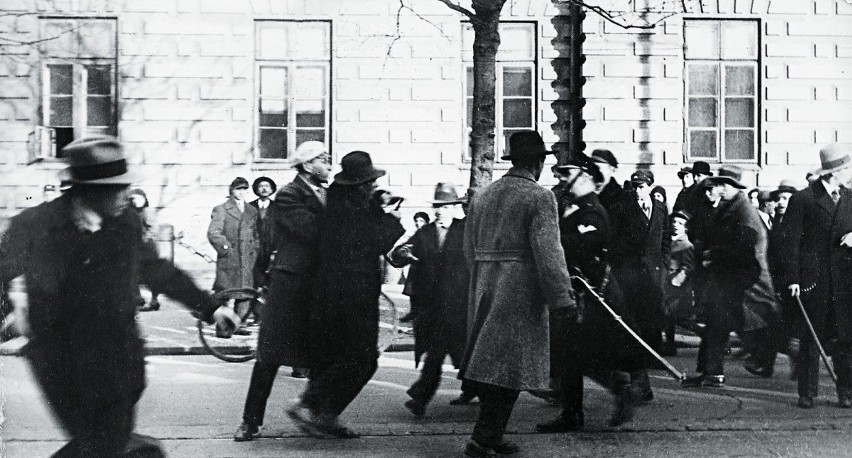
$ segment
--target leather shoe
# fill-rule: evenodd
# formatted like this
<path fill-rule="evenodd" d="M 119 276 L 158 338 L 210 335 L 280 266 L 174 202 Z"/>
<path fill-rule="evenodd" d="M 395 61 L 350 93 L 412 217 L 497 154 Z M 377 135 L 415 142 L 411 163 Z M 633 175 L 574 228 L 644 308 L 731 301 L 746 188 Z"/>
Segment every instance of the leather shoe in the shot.
<path fill-rule="evenodd" d="M 699 374 L 699 375 L 688 377 L 681 382 L 681 386 L 685 388 L 696 387 L 702 386 L 707 387 L 720 388 L 725 386 L 725 379 L 724 375 L 709 375 Z"/>
<path fill-rule="evenodd" d="M 538 432 L 549 433 L 559 433 L 577 431 L 581 431 L 584 426 L 582 417 L 565 418 L 563 415 L 556 418 L 556 419 L 546 423 L 541 423 L 536 425 L 536 429 Z"/>
<path fill-rule="evenodd" d="M 461 405 L 466 405 L 470 404 L 472 400 L 476 398 L 476 395 L 471 393 L 466 392 L 462 392 L 460 396 L 455 399 L 450 401 L 449 404 L 454 406 Z"/>
<path fill-rule="evenodd" d="M 425 415 L 426 405 L 420 401 L 413 399 L 409 399 L 411 400 L 406 401 L 404 405 L 415 417 L 421 418 Z"/>
<path fill-rule="evenodd" d="M 465 457 L 481 458 L 496 458 L 497 454 L 495 450 L 484 447 L 474 440 L 470 440 L 465 447 L 464 452 Z"/>
<path fill-rule="evenodd" d="M 520 447 L 513 442 L 509 441 L 503 441 L 495 446 L 493 451 L 500 455 L 512 455 L 516 454 L 520 452 Z"/>
<path fill-rule="evenodd" d="M 615 408 L 609 422 L 609 427 L 617 427 L 633 419 L 634 407 L 630 392 L 629 387 L 624 387 L 619 391 L 615 401 Z"/>
<path fill-rule="evenodd" d="M 746 371 L 754 375 L 761 377 L 768 378 L 772 376 L 774 372 L 774 367 L 770 365 L 765 367 L 761 367 L 755 363 L 750 362 L 746 362 L 743 366 Z"/>
<path fill-rule="evenodd" d="M 259 436 L 259 428 L 244 421 L 239 425 L 234 435 L 234 441 L 240 442 L 245 441 L 251 441 L 255 437 Z"/>
<path fill-rule="evenodd" d="M 813 408 L 814 404 L 813 398 L 806 396 L 800 396 L 796 405 L 800 408 L 806 409 L 810 409 Z"/>

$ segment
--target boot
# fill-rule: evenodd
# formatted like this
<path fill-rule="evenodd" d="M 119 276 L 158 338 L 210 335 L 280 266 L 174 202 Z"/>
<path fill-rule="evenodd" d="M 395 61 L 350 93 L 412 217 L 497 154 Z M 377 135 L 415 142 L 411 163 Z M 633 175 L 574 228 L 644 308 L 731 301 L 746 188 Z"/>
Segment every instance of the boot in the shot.
<path fill-rule="evenodd" d="M 641 369 L 643 370 L 635 371 L 630 373 L 631 389 L 635 397 L 634 398 L 637 405 L 640 405 L 652 401 L 654 396 L 650 383 L 650 380 L 646 369 Z"/>

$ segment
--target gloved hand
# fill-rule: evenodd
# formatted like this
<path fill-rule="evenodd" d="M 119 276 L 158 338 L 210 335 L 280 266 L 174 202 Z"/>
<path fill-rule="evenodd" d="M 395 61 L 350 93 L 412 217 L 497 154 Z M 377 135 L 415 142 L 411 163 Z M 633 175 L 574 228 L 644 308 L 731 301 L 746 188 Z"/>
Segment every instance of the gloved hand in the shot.
<path fill-rule="evenodd" d="M 238 329 L 241 323 L 241 320 L 237 314 L 230 308 L 226 306 L 220 306 L 213 314 L 213 320 L 215 321 L 217 329 L 230 336 Z"/>

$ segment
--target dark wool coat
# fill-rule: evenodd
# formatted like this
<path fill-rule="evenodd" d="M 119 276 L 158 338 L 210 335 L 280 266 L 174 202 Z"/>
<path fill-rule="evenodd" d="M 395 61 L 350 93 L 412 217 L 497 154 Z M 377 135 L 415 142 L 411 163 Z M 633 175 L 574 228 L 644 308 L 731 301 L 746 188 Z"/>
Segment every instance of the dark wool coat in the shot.
<path fill-rule="evenodd" d="M 382 276 L 380 258 L 392 249 L 396 241 L 406 232 L 398 219 L 374 205 L 366 206 L 343 202 L 347 187 L 331 184 L 328 194 L 328 208 L 320 224 L 320 268 L 317 277 L 317 299 L 311 319 L 312 362 L 321 367 L 332 363 L 341 355 L 349 351 L 363 352 L 366 360 L 377 357 L 379 320 L 379 296 L 381 292 Z"/>
<path fill-rule="evenodd" d="M 842 236 L 852 231 L 852 190 L 840 188 L 840 199 L 836 207 L 820 179 L 791 197 L 783 222 L 787 227 L 787 240 L 782 251 L 781 284 L 778 288 L 785 292 L 790 284 L 799 284 L 802 291 L 801 299 L 821 339 L 837 338 L 846 342 L 852 341 L 852 282 L 849 278 L 852 271 L 852 249 L 839 246 Z"/>
<path fill-rule="evenodd" d="M 324 205 L 302 177 L 297 176 L 292 182 L 278 190 L 273 204 L 269 208 L 269 222 L 276 236 L 277 253 L 271 271 L 267 301 L 264 307 L 258 346 L 258 359 L 264 363 L 297 367 L 310 367 L 309 324 L 313 298 L 312 290 L 319 263 L 319 220 L 324 211 Z"/>
<path fill-rule="evenodd" d="M 90 431 L 91 425 L 108 412 L 112 419 L 116 409 L 128 409 L 124 413 L 132 418 L 132 409 L 145 387 L 145 369 L 143 345 L 136 322 L 136 304 L 137 282 L 145 283 L 201 312 L 202 317 L 209 320 L 216 306 L 205 292 L 196 287 L 188 275 L 156 256 L 150 244 L 144 243 L 141 221 L 135 210 L 128 209 L 118 217 L 105 220 L 101 230 L 94 233 L 84 233 L 75 227 L 71 217 L 71 196 L 67 194 L 54 200 L 26 210 L 15 217 L 0 241 L 0 285 L 22 274 L 26 280 L 29 308 L 30 340 L 25 352 L 52 408 L 74 437 Z"/>
<path fill-rule="evenodd" d="M 692 286 L 692 275 L 694 267 L 694 246 L 687 238 L 673 240 L 671 244 L 671 254 L 664 288 L 665 298 L 665 313 L 668 318 L 675 321 L 689 318 L 694 315 L 694 298 Z M 675 279 L 682 281 L 678 287 L 672 283 Z"/>
<path fill-rule="evenodd" d="M 253 271 L 255 287 L 259 287 L 267 282 L 265 273 L 269 267 L 270 256 L 275 251 L 276 237 L 274 231 L 275 226 L 272 224 L 271 217 L 272 209 L 274 205 L 274 195 L 266 209 L 260 209 L 259 204 L 259 198 L 249 203 L 257 212 L 258 216 L 257 223 L 258 245 L 258 253 Z"/>
<path fill-rule="evenodd" d="M 411 264 L 418 266 L 411 275 L 413 291 L 411 297 L 412 306 L 419 312 L 414 320 L 415 346 L 415 361 L 419 362 L 423 354 L 432 351 L 448 351 L 454 366 L 458 368 L 463 356 L 466 343 L 467 321 L 467 297 L 469 282 L 468 266 L 464 258 L 463 246 L 465 219 L 454 219 L 446 233 L 443 246 L 439 246 L 437 225 L 433 223 L 427 225 L 418 230 L 406 243 L 411 245 L 411 253 L 420 260 Z M 410 259 L 398 257 L 401 247 L 397 247 L 390 255 L 394 265 L 399 267 L 409 263 Z"/>
<path fill-rule="evenodd" d="M 212 212 L 207 234 L 208 240 L 217 252 L 216 269 L 216 276 L 213 287 L 214 291 L 235 288 L 254 288 L 253 272 L 258 250 L 257 225 L 257 211 L 251 205 L 245 205 L 242 213 L 233 199 L 229 198 L 226 202 L 215 207 Z"/>
<path fill-rule="evenodd" d="M 552 192 L 538 185 L 531 172 L 514 167 L 501 178 L 479 192 L 469 207 L 465 233 L 465 257 L 470 267 L 471 277 L 468 320 L 468 344 L 459 377 L 516 390 L 542 389 L 548 386 L 549 371 L 549 309 L 574 306 L 573 293 L 560 243 L 556 200 Z"/>
<path fill-rule="evenodd" d="M 742 192 L 729 201 L 722 201 L 712 218 L 712 229 L 704 233 L 702 261 L 710 263 L 704 269 L 707 283 L 705 291 L 700 300 L 707 319 L 729 330 L 749 331 L 762 328 L 777 321 L 779 306 L 775 299 L 766 256 L 768 240 L 764 225 L 757 212 Z"/>
<path fill-rule="evenodd" d="M 617 203 L 623 199 L 626 191 L 616 182 L 614 178 L 611 178 L 610 180 L 598 194 L 599 201 L 608 211 Z"/>

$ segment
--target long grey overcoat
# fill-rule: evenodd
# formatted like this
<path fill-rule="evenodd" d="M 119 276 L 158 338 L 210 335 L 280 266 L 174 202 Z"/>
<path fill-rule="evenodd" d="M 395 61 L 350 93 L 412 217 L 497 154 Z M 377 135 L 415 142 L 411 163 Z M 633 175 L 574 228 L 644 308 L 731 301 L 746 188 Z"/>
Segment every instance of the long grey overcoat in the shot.
<path fill-rule="evenodd" d="M 217 291 L 233 288 L 254 288 L 253 271 L 259 247 L 257 231 L 258 212 L 252 205 L 245 204 L 242 213 L 239 209 L 234 199 L 230 198 L 224 203 L 213 208 L 207 234 L 208 240 L 217 252 L 216 273 L 213 289 Z"/>
<path fill-rule="evenodd" d="M 471 277 L 468 320 L 468 344 L 459 377 L 516 390 L 547 388 L 549 375 L 549 309 L 574 306 L 573 294 L 559 235 L 556 199 L 552 192 L 538 185 L 531 172 L 513 167 L 504 176 L 481 191 L 471 203 L 464 237 L 465 257 L 470 267 Z"/>

